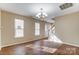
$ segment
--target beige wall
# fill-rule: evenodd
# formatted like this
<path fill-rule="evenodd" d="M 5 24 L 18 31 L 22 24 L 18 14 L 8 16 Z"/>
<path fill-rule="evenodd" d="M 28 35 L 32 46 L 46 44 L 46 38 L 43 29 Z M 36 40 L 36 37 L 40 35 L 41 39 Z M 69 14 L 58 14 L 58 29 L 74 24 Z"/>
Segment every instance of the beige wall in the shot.
<path fill-rule="evenodd" d="M 75 13 L 69 14 L 61 16 L 55 18 L 56 20 L 55 24 L 56 28 L 56 33 L 57 35 L 63 42 L 76 45 L 79 46 L 79 12 L 77 12 Z"/>
<path fill-rule="evenodd" d="M 1 48 L 1 9 L 0 11 L 0 50 Z"/>
<path fill-rule="evenodd" d="M 44 35 L 45 30 L 44 32 L 44 26 L 45 22 L 40 22 L 41 26 L 41 28 L 40 32 L 41 32 L 40 36 L 36 37 L 34 34 L 34 31 L 35 27 L 34 29 L 35 23 L 35 21 L 31 18 L 19 15 L 12 13 L 4 11 L 1 11 L 1 23 L 2 29 L 1 33 L 2 37 L 2 47 L 16 44 L 27 42 L 32 41 L 38 39 L 45 38 L 45 33 Z M 23 19 L 24 21 L 24 37 L 22 38 L 14 38 L 14 22 L 15 18 L 19 19 Z"/>

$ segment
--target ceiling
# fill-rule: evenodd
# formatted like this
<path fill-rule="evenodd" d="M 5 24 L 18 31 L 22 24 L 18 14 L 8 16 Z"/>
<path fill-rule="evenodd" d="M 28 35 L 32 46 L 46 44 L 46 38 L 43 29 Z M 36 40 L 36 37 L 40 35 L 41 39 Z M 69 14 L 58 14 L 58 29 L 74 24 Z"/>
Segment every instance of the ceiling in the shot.
<path fill-rule="evenodd" d="M 62 4 L 64 3 L 0 3 L 0 7 L 3 11 L 4 10 L 18 14 L 26 16 L 30 16 L 35 17 L 35 16 L 40 10 L 40 8 L 43 8 L 46 13 L 48 14 L 47 21 L 52 22 L 54 22 L 50 19 L 55 17 L 57 16 L 60 16 L 66 14 L 74 12 L 79 11 L 79 4 L 78 3 L 74 3 L 73 6 L 73 7 L 68 8 L 64 10 L 62 10 L 58 7 Z"/>

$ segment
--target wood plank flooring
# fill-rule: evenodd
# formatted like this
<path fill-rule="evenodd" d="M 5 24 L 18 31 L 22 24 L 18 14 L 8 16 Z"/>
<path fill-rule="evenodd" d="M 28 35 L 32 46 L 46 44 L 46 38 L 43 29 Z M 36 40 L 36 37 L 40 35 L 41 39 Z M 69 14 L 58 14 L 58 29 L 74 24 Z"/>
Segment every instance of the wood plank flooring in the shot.
<path fill-rule="evenodd" d="M 78 55 L 79 53 L 79 47 L 72 46 L 68 45 L 55 42 L 47 40 L 48 39 L 43 39 L 45 40 L 40 40 L 26 43 L 15 45 L 7 47 L 2 48 L 1 52 L 0 50 L 0 55 Z"/>

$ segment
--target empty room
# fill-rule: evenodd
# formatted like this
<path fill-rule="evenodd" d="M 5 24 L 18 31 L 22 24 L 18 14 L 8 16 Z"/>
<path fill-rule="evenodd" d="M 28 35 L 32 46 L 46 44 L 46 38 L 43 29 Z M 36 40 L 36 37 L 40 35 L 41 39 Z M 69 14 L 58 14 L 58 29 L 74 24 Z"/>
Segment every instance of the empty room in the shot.
<path fill-rule="evenodd" d="M 79 3 L 0 3 L 0 55 L 79 55 Z"/>

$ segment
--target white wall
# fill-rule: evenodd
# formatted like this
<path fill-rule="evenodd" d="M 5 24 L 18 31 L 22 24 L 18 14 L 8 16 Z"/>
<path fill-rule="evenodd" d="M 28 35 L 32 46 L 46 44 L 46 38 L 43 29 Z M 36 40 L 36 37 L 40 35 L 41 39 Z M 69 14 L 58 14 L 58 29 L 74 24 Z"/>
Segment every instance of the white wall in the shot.
<path fill-rule="evenodd" d="M 0 11 L 0 50 L 1 48 L 1 9 Z"/>
<path fill-rule="evenodd" d="M 8 46 L 16 44 L 18 44 L 31 41 L 39 39 L 45 38 L 45 32 L 44 34 L 45 30 L 44 28 L 46 27 L 44 27 L 45 25 L 44 26 L 45 22 L 42 22 L 40 21 L 41 30 L 39 31 L 41 32 L 40 35 L 41 36 L 36 37 L 34 33 L 36 32 L 34 32 L 35 30 L 34 25 L 35 27 L 35 22 L 32 18 L 20 15 L 9 12 L 3 11 L 1 11 L 1 26 L 3 27 L 1 33 L 2 37 L 1 35 L 2 39 L 2 42 L 1 40 L 2 44 L 2 47 Z M 24 37 L 22 38 L 14 38 L 14 22 L 15 18 L 24 20 Z"/>
<path fill-rule="evenodd" d="M 55 19 L 56 33 L 57 35 L 63 42 L 71 44 L 78 46 L 79 46 L 79 12 L 75 12 L 77 13 L 73 13 L 61 16 L 55 18 Z"/>

